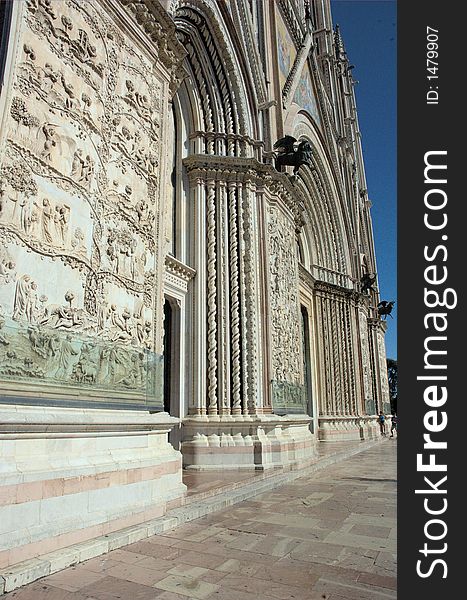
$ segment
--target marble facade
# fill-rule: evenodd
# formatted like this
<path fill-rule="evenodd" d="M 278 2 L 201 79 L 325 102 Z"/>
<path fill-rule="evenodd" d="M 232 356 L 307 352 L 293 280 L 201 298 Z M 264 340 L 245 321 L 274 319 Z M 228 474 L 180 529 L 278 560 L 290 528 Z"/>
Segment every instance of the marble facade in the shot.
<path fill-rule="evenodd" d="M 53 550 L 143 520 L 183 501 L 182 466 L 192 470 L 296 468 L 312 461 L 319 441 L 373 438 L 377 435 L 375 414 L 389 405 L 384 343 L 385 323 L 377 316 L 378 288 L 362 291 L 361 277 L 377 273 L 353 84 L 341 35 L 333 29 L 329 2 L 218 0 L 28 0 L 2 3 L 0 123 L 0 445 L 3 468 L 0 483 L 3 510 L 11 528 L 3 532 L 0 559 L 3 566 L 36 556 L 43 543 Z M 313 164 L 301 167 L 297 175 L 276 169 L 272 145 L 285 134 L 311 143 Z M 51 510 L 60 515 L 52 524 Z M 80 518 L 66 517 L 72 509 Z"/>

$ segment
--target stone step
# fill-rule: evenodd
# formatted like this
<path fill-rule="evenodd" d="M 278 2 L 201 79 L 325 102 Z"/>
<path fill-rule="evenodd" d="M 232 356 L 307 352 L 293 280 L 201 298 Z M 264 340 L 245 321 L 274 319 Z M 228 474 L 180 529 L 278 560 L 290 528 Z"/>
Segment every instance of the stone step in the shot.
<path fill-rule="evenodd" d="M 136 525 L 84 542 L 79 543 L 11 566 L 0 572 L 0 595 L 18 588 L 43 577 L 98 556 L 155 535 L 170 531 L 181 525 L 249 499 L 301 477 L 309 475 L 352 456 L 386 440 L 379 439 L 363 442 L 343 443 L 340 450 L 338 444 L 329 451 L 324 453 L 312 464 L 304 468 L 260 473 L 245 481 L 227 483 L 209 491 L 187 497 L 183 506 L 169 510 L 164 516 Z"/>

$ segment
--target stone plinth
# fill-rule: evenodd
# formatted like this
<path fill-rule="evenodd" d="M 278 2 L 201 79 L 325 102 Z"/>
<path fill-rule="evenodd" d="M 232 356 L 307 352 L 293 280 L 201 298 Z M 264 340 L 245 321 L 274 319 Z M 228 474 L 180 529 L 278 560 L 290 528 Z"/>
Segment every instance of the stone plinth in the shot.
<path fill-rule="evenodd" d="M 366 440 L 376 439 L 379 435 L 379 428 L 376 420 L 376 416 L 324 416 L 319 418 L 319 423 L 318 436 L 320 441 L 330 441 L 334 442 L 339 441 Z"/>
<path fill-rule="evenodd" d="M 304 465 L 316 456 L 316 441 L 309 428 L 311 418 L 305 415 L 259 415 L 254 416 L 190 417 L 183 420 L 183 434 L 182 453 L 185 468 L 197 470 L 222 469 L 253 469 L 260 470 L 277 467 Z"/>
<path fill-rule="evenodd" d="M 164 515 L 167 509 L 181 504 L 186 491 L 181 472 L 181 456 L 168 442 L 168 432 L 178 420 L 164 413 L 152 414 L 136 411 L 91 410 L 2 405 L 0 412 L 0 568 L 107 534 Z"/>

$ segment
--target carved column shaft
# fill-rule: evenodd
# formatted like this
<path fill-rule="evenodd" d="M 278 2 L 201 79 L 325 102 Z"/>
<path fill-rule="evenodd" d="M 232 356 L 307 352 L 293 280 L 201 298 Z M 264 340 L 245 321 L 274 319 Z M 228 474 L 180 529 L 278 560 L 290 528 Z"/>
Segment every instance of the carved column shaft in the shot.
<path fill-rule="evenodd" d="M 241 372 L 240 329 L 239 281 L 238 252 L 237 202 L 236 187 L 236 181 L 229 181 L 228 186 L 229 218 L 229 229 L 230 241 L 229 245 L 230 259 L 230 265 L 231 323 L 231 377 L 232 381 L 231 396 L 231 409 L 233 414 L 240 414 L 241 410 Z"/>
<path fill-rule="evenodd" d="M 265 209 L 265 204 L 266 200 L 263 187 L 257 194 L 258 236 L 259 242 L 258 283 L 260 299 L 259 300 L 261 308 L 259 314 L 261 318 L 260 340 L 260 351 L 258 354 L 258 364 L 262 377 L 262 393 L 259 399 L 259 410 L 264 413 L 272 412 L 272 401 L 270 389 L 271 371 L 271 357 L 267 351 L 271 345 L 270 340 L 271 332 L 265 321 L 269 312 L 270 301 L 269 296 L 269 257 L 267 247 L 265 243 L 267 232 Z"/>
<path fill-rule="evenodd" d="M 218 384 L 219 414 L 228 414 L 230 410 L 229 402 L 230 396 L 230 365 L 229 356 L 230 352 L 229 323 L 228 316 L 230 312 L 229 288 L 228 225 L 228 214 L 226 185 L 224 181 L 218 181 L 216 186 L 217 202 L 217 260 L 218 282 L 218 360 Z"/>
<path fill-rule="evenodd" d="M 243 198 L 243 183 L 238 182 L 238 228 L 240 276 L 239 280 L 240 296 L 241 347 L 242 383 L 242 407 L 241 412 L 248 415 L 248 360 L 247 337 L 247 326 L 248 328 L 246 307 L 247 303 L 247 294 L 245 272 L 245 222 Z"/>
<path fill-rule="evenodd" d="M 317 371 L 320 382 L 319 388 L 321 392 L 318 399 L 318 415 L 323 415 L 327 414 L 327 383 L 325 357 L 326 357 L 326 344 L 324 326 L 324 313 L 322 299 L 318 294 L 315 299 L 317 331 L 317 337 L 318 353 L 316 358 L 318 362 L 318 366 Z"/>
<path fill-rule="evenodd" d="M 207 258 L 206 247 L 202 244 L 196 243 L 194 247 L 195 257 L 195 264 L 197 275 L 193 282 L 193 304 L 194 308 L 193 319 L 193 346 L 192 361 L 194 376 L 192 382 L 193 387 L 190 397 L 189 413 L 195 415 L 206 415 L 207 359 L 205 342 L 206 334 L 207 307 L 206 303 L 207 293 L 207 275 L 206 264 Z M 201 240 L 206 240 L 207 226 L 206 186 L 202 177 L 198 176 L 192 179 L 191 183 L 192 187 L 191 197 L 196 235 Z"/>
<path fill-rule="evenodd" d="M 257 374 L 257 345 L 256 341 L 257 331 L 257 305 L 256 264 L 257 266 L 256 246 L 254 234 L 255 229 L 253 223 L 253 205 L 255 196 L 251 184 L 247 181 L 243 188 L 244 224 L 245 255 L 244 253 L 245 266 L 244 269 L 245 274 L 247 327 L 246 335 L 248 352 L 247 357 L 247 375 L 248 381 L 247 404 L 247 409 L 250 414 L 256 414 L 256 403 L 258 395 Z"/>
<path fill-rule="evenodd" d="M 211 178 L 206 185 L 207 225 L 207 352 L 208 362 L 207 367 L 208 371 L 207 384 L 208 408 L 208 414 L 217 414 L 218 407 L 217 352 L 217 293 L 216 270 L 216 203 L 215 182 Z"/>

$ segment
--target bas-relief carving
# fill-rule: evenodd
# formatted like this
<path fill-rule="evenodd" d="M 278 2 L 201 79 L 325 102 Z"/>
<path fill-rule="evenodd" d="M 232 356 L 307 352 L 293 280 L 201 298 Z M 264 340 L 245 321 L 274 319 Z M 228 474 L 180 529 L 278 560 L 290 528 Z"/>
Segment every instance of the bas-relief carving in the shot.
<path fill-rule="evenodd" d="M 375 410 L 374 400 L 372 397 L 371 370 L 368 334 L 368 327 L 366 315 L 361 311 L 359 311 L 359 323 L 361 344 L 362 356 L 363 382 L 365 405 L 366 414 L 374 414 Z"/>
<path fill-rule="evenodd" d="M 146 396 L 149 385 L 153 388 L 148 396 L 148 402 L 154 402 L 154 395 L 157 391 L 157 386 L 162 380 L 162 365 L 161 358 L 150 355 L 142 349 L 122 343 L 108 342 L 94 338 L 81 336 L 77 338 L 73 334 L 46 326 L 39 326 L 32 324 L 18 323 L 7 325 L 4 314 L 0 312 L 0 376 L 7 381 L 27 381 L 33 377 L 36 385 L 41 383 L 52 386 L 82 387 L 126 395 Z M 62 317 L 71 324 L 71 316 L 66 314 Z M 106 396 L 109 401 L 115 396 Z"/>
<path fill-rule="evenodd" d="M 105 361 L 106 351 L 118 362 L 125 347 L 130 354 L 120 364 L 136 365 L 138 352 L 145 356 L 154 349 L 154 285 L 157 268 L 157 223 L 160 150 L 159 135 L 163 103 L 163 83 L 155 77 L 151 60 L 138 52 L 94 2 L 27 0 L 11 104 L 8 108 L 7 142 L 0 166 L 0 234 L 3 248 L 0 255 L 0 300 L 2 312 L 2 338 L 17 344 L 24 364 L 31 359 L 44 378 L 82 384 L 96 383 L 97 371 L 90 365 Z M 52 340 L 59 336 L 61 361 L 60 368 L 37 363 L 38 348 L 45 338 Z M 111 376 L 97 383 L 126 386 L 123 376 Z M 97 337 L 107 350 L 90 350 Z M 15 377 L 15 367 L 5 367 L 3 359 L 1 371 Z M 22 368 L 17 371 L 17 377 L 38 376 Z M 134 382 L 141 378 L 136 372 L 130 378 Z"/>
<path fill-rule="evenodd" d="M 388 377 L 387 372 L 386 353 L 385 349 L 384 336 L 381 331 L 377 331 L 376 335 L 377 339 L 379 361 L 379 365 L 381 385 L 381 389 L 383 406 L 383 410 L 386 412 L 390 412 L 390 401 Z"/>
<path fill-rule="evenodd" d="M 267 209 L 267 221 L 269 256 L 270 282 L 270 306 L 272 339 L 273 401 L 275 409 L 285 409 L 305 411 L 305 400 L 300 350 L 301 342 L 298 291 L 298 266 L 295 247 L 295 232 L 293 223 L 286 218 L 278 208 L 270 206 Z"/>

